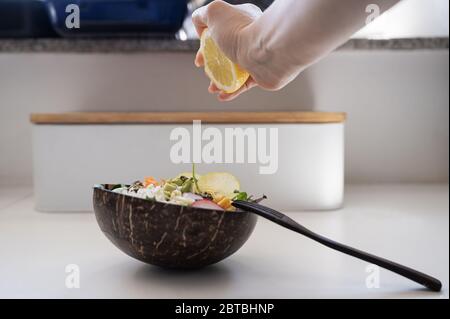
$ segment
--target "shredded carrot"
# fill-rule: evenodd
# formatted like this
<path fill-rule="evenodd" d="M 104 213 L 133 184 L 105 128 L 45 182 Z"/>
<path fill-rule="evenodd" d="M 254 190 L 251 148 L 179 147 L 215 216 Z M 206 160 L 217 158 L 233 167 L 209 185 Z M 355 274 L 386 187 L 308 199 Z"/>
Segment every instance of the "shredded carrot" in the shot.
<path fill-rule="evenodd" d="M 152 177 L 145 177 L 144 180 L 144 187 L 147 187 L 152 184 L 155 186 L 159 185 L 158 184 L 158 182 Z"/>
<path fill-rule="evenodd" d="M 219 194 L 219 195 L 214 194 L 213 197 L 213 201 L 217 204 L 224 199 L 224 196 Z"/>
<path fill-rule="evenodd" d="M 218 205 L 222 207 L 222 208 L 226 210 L 230 208 L 232 206 L 231 204 L 231 200 L 229 198 L 222 196 L 222 199 L 217 202 Z"/>

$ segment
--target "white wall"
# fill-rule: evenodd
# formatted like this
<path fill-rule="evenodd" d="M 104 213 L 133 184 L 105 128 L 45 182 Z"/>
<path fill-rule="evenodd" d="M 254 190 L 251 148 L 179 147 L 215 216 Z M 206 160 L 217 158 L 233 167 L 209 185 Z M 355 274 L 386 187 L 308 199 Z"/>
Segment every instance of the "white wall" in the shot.
<path fill-rule="evenodd" d="M 358 32 L 353 36 L 356 38 L 398 38 L 421 37 L 448 37 L 449 33 L 449 0 L 403 0 L 387 12 Z"/>
<path fill-rule="evenodd" d="M 385 13 L 380 16 L 371 23 L 353 35 L 353 38 L 383 38 L 387 39 L 392 38 L 436 37 L 449 37 L 449 0 L 403 0 Z M 197 38 L 197 34 L 193 25 L 189 17 L 185 21 L 184 28 L 187 38 Z"/>
<path fill-rule="evenodd" d="M 109 54 L 0 54 L 0 183 L 31 183 L 31 146 L 29 116 L 31 112 L 101 111 L 180 111 L 301 110 L 346 111 L 348 115 L 346 142 L 346 173 L 348 182 L 448 182 L 449 141 L 449 50 L 435 51 L 340 51 L 333 54 L 308 70 L 281 92 L 272 93 L 256 90 L 230 104 L 221 104 L 206 92 L 207 81 L 202 72 L 193 66 L 193 53 L 162 53 L 121 55 Z"/>

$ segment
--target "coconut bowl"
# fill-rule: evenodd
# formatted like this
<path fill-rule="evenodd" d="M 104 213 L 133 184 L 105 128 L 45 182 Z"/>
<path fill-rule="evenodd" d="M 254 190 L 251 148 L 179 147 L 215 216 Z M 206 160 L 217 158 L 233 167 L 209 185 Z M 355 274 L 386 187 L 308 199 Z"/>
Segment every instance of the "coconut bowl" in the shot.
<path fill-rule="evenodd" d="M 242 211 L 228 212 L 189 207 L 147 200 L 113 192 L 111 183 L 94 186 L 93 203 L 96 218 L 101 230 L 112 243 L 125 253 L 145 263 L 167 268 L 198 268 L 219 262 L 236 252 L 247 240 L 255 227 L 257 219 L 256 215 Z"/>

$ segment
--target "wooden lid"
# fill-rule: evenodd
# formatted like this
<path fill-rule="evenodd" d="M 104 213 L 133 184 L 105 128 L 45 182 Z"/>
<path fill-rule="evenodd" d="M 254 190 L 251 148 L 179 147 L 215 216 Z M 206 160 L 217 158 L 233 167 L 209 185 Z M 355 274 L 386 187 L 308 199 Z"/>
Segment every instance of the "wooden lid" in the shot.
<path fill-rule="evenodd" d="M 41 113 L 31 114 L 30 121 L 35 124 L 163 124 L 190 123 L 194 120 L 200 120 L 205 123 L 340 123 L 345 121 L 346 117 L 346 113 L 322 112 L 138 112 L 134 113 L 126 112 L 121 113 L 113 112 L 82 112 L 78 113 Z"/>

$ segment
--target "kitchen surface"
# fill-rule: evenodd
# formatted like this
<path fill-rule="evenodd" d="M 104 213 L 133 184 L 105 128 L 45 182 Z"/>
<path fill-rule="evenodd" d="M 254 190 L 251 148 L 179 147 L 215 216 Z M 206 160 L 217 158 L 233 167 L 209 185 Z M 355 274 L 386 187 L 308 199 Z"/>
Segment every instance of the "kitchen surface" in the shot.
<path fill-rule="evenodd" d="M 193 65 L 198 50 L 206 56 L 206 43 L 213 37 L 199 39 L 190 14 L 211 0 L 84 1 L 0 0 L 0 298 L 230 299 L 449 299 L 449 31 L 448 0 L 404 0 L 371 22 L 375 7 L 366 6 L 367 23 L 279 90 L 265 90 L 258 86 L 225 103 L 217 95 L 208 93 L 209 84 L 226 86 L 204 68 Z M 185 235 L 184 231 L 171 238 L 168 213 L 154 210 L 157 191 L 163 192 L 163 203 L 189 195 L 188 206 L 206 201 L 214 210 L 233 210 L 222 202 L 242 194 L 247 202 L 264 194 L 269 198 L 261 202 L 325 237 L 416 269 L 442 281 L 442 290 L 436 293 L 392 272 L 333 250 L 261 217 L 247 241 L 235 253 L 214 265 L 192 270 L 171 270 L 144 263 L 123 253 L 124 247 L 132 247 L 153 263 L 156 259 L 143 253 Z M 145 230 L 164 233 L 159 241 L 137 240 L 141 207 L 150 207 L 166 229 Z M 232 176 L 227 196 L 223 196 L 224 182 L 208 193 L 199 191 L 197 175 L 228 174 Z M 219 51 L 210 50 L 225 60 L 222 71 L 229 67 L 238 92 L 254 77 Z M 81 28 L 67 28 L 65 6 L 73 4 L 81 8 Z M 222 233 L 220 222 L 187 234 L 195 241 L 206 233 Z M 102 183 L 113 183 L 115 191 L 93 198 L 94 187 Z M 203 212 L 204 206 L 181 207 L 178 215 Z M 136 182 L 146 193 L 138 199 L 126 185 Z M 250 1 L 266 13 L 273 5 L 271 0 Z M 167 193 L 166 186 L 181 176 L 183 181 Z M 118 235 L 121 250 L 110 241 Z M 170 256 L 183 261 L 177 250 Z M 230 0 L 231 5 L 241 4 L 248 1 Z M 104 203 L 118 195 L 114 205 Z M 97 220 L 102 209 L 106 220 Z M 241 83 L 238 74 L 249 77 Z M 180 191 L 189 182 L 189 190 Z"/>
<path fill-rule="evenodd" d="M 380 270 L 379 288 L 368 288 L 366 282 L 371 270 L 366 263 L 330 250 L 306 238 L 260 218 L 250 239 L 236 254 L 218 264 L 199 270 L 184 271 L 166 270 L 132 259 L 114 247 L 100 231 L 92 213 L 36 213 L 33 208 L 32 190 L 28 188 L 1 188 L 0 199 L 0 241 L 4 243 L 0 248 L 2 259 L 0 267 L 0 297 L 5 298 L 206 298 L 312 298 L 449 298 L 449 222 L 448 185 L 351 185 L 347 190 L 345 208 L 330 212 L 290 212 L 289 216 L 309 228 L 329 237 L 402 263 L 438 277 L 443 283 L 443 290 L 439 293 L 427 291 L 415 283 L 384 270 Z M 80 275 L 80 288 L 65 287 L 66 265 L 78 264 Z"/>

